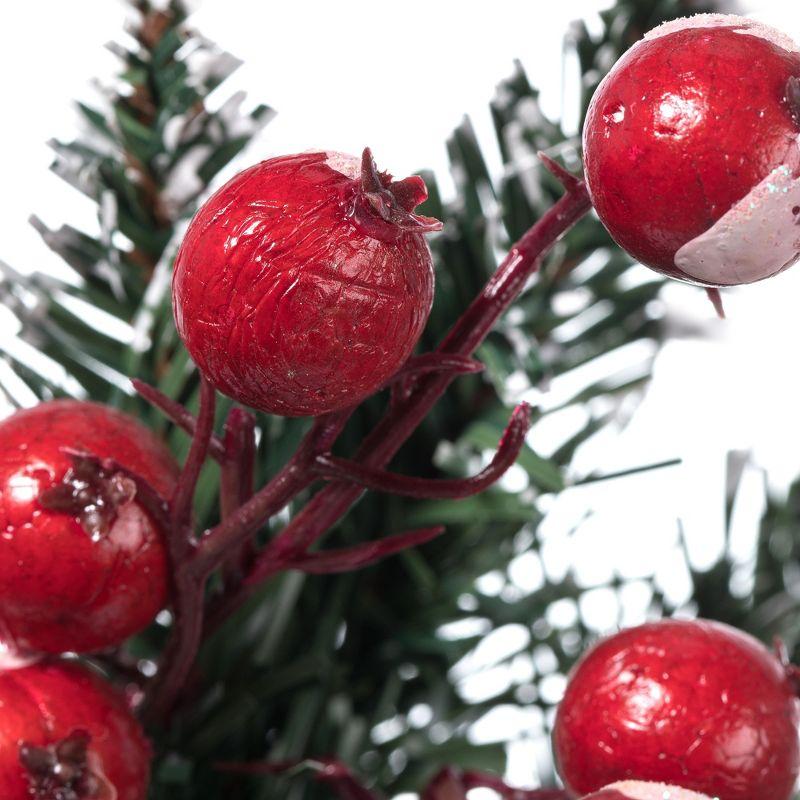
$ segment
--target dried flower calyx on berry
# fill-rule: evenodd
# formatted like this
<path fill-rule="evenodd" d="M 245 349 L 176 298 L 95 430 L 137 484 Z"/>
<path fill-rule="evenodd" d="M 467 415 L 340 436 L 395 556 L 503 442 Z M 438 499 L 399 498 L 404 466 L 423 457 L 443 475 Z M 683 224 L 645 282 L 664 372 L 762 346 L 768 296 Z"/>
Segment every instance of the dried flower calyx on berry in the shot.
<path fill-rule="evenodd" d="M 102 775 L 91 769 L 89 747 L 91 737 L 86 731 L 77 730 L 55 744 L 46 746 L 36 746 L 23 742 L 20 747 L 20 760 L 28 775 L 31 797 L 37 800 L 116 800 L 117 792 Z"/>
<path fill-rule="evenodd" d="M 136 483 L 123 473 L 101 466 L 94 458 L 78 454 L 72 454 L 73 465 L 65 474 L 61 481 L 42 493 L 39 502 L 43 508 L 56 511 L 63 511 L 76 517 L 86 532 L 94 539 L 107 535 L 117 516 L 117 512 L 120 507 L 134 500 L 136 493 Z"/>

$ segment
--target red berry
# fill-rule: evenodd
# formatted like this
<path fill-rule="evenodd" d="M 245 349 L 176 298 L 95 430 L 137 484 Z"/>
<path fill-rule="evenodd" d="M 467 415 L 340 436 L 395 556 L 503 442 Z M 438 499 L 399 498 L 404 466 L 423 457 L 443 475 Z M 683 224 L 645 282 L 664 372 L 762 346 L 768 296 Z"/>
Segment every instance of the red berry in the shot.
<path fill-rule="evenodd" d="M 768 277 L 791 265 L 800 255 L 800 49 L 782 33 L 739 16 L 700 15 L 666 24 L 650 32 L 618 61 L 592 98 L 584 130 L 584 152 L 587 181 L 595 209 L 614 239 L 637 260 L 669 276 L 709 286 L 744 284 Z"/>
<path fill-rule="evenodd" d="M 146 800 L 151 752 L 141 728 L 127 709 L 122 699 L 102 679 L 75 663 L 44 662 L 16 669 L 5 669 L 0 674 L 0 796 L 7 800 Z"/>
<path fill-rule="evenodd" d="M 432 258 L 422 233 L 440 228 L 439 222 L 411 213 L 428 195 L 419 177 L 394 182 L 388 174 L 377 172 L 368 149 L 361 163 L 353 157 L 337 153 L 313 152 L 270 159 L 241 172 L 209 199 L 193 219 L 177 257 L 173 283 L 173 304 L 177 328 L 197 366 L 220 391 L 251 407 L 288 416 L 317 415 L 355 404 L 381 387 L 408 358 L 426 322 L 433 299 Z"/>
<path fill-rule="evenodd" d="M 728 626 L 708 621 L 661 621 L 626 630 L 606 639 L 587 652 L 574 669 L 556 717 L 553 747 L 565 786 L 577 796 L 625 779 L 657 781 L 680 786 L 723 800 L 789 800 L 800 769 L 800 746 L 797 729 L 800 716 L 795 686 L 780 660 L 753 638 Z"/>
<path fill-rule="evenodd" d="M 87 652 L 112 646 L 145 627 L 165 604 L 167 584 L 166 558 L 163 536 L 153 518 L 136 499 L 136 485 L 124 476 L 63 452 L 64 447 L 112 460 L 149 482 L 162 496 L 169 497 L 176 482 L 177 466 L 168 451 L 149 431 L 129 416 L 100 405 L 74 401 L 54 401 L 17 413 L 0 423 L 0 624 L 4 633 L 18 648 L 52 652 Z"/>
<path fill-rule="evenodd" d="M 598 792 L 586 796 L 582 800 L 712 800 L 706 796 L 678 787 L 670 786 L 660 783 L 629 781 L 625 781 L 606 787 Z"/>

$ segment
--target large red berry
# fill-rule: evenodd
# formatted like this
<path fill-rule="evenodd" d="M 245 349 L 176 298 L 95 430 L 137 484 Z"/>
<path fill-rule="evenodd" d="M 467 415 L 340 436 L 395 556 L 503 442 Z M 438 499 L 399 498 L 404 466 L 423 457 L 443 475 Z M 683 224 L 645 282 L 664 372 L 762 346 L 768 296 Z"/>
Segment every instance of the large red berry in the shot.
<path fill-rule="evenodd" d="M 679 786 L 723 800 L 789 800 L 800 768 L 799 712 L 796 687 L 780 660 L 752 637 L 727 626 L 707 621 L 661 621 L 630 629 L 605 639 L 587 652 L 572 673 L 555 721 L 554 748 L 560 774 L 567 788 L 577 796 L 622 780 L 656 781 Z"/>
<path fill-rule="evenodd" d="M 149 431 L 129 416 L 100 405 L 74 401 L 54 401 L 17 413 L 0 423 L 0 631 L 20 648 L 50 652 L 86 652 L 112 646 L 149 624 L 166 602 L 167 574 L 163 533 L 152 516 L 137 499 L 135 484 L 121 473 L 68 453 L 65 448 L 110 460 L 143 478 L 163 496 L 169 497 L 176 483 L 177 466 L 167 450 Z"/>
<path fill-rule="evenodd" d="M 614 239 L 639 261 L 670 276 L 712 287 L 753 282 L 782 271 L 800 256 L 800 49 L 782 33 L 739 16 L 702 15 L 666 24 L 650 32 L 621 58 L 598 88 L 592 100 L 584 128 L 584 153 L 587 181 L 595 209 Z"/>
<path fill-rule="evenodd" d="M 211 197 L 193 219 L 176 259 L 172 302 L 178 331 L 199 368 L 219 390 L 249 406 L 288 416 L 317 415 L 354 404 L 379 389 L 408 358 L 426 322 L 433 300 L 432 258 L 422 233 L 440 228 L 439 222 L 411 213 L 428 196 L 423 182 L 418 176 L 394 182 L 388 174 L 377 172 L 368 149 L 361 160 L 338 153 L 316 152 L 273 158 L 243 171 Z"/>
<path fill-rule="evenodd" d="M 127 709 L 122 699 L 102 679 L 75 663 L 53 662 L 0 671 L 0 796 L 4 800 L 146 800 L 149 777 L 151 749 L 140 727 Z"/>

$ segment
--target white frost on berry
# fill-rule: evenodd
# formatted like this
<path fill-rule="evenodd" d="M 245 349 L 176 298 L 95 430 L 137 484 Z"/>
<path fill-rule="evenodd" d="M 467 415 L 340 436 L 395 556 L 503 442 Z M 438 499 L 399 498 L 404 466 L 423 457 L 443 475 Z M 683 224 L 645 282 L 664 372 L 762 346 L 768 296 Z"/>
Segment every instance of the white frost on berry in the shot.
<path fill-rule="evenodd" d="M 356 179 L 360 177 L 361 171 L 361 161 L 356 157 L 345 153 L 334 151 L 325 151 L 326 158 L 325 162 L 329 167 L 351 179 Z"/>
<path fill-rule="evenodd" d="M 604 788 L 608 790 L 613 790 L 618 792 L 631 800 L 713 800 L 705 795 L 660 783 L 632 781 L 622 781 Z"/>
<path fill-rule="evenodd" d="M 800 177 L 795 177 L 788 166 L 782 165 L 777 168 L 738 202 L 707 231 L 684 245 L 676 253 L 674 263 L 683 272 L 698 281 L 712 285 L 733 285 L 751 283 L 775 274 L 790 266 L 800 258 Z"/>
<path fill-rule="evenodd" d="M 800 47 L 791 37 L 777 29 L 758 21 L 737 15 L 709 13 L 680 18 L 663 23 L 645 34 L 642 41 L 646 41 L 659 38 L 679 31 L 691 28 L 704 28 L 721 27 L 732 28 L 735 32 L 759 37 L 789 52 L 800 53 Z"/>

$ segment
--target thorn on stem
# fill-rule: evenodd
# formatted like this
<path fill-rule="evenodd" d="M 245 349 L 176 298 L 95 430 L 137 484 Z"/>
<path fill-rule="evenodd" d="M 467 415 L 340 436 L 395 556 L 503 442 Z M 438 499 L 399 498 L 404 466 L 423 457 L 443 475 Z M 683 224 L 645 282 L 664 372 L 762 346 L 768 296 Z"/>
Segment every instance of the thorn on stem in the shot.
<path fill-rule="evenodd" d="M 536 154 L 545 167 L 562 185 L 567 192 L 571 192 L 577 189 L 581 183 L 581 179 L 571 173 L 541 150 Z"/>
<path fill-rule="evenodd" d="M 726 319 L 726 316 L 720 291 L 718 288 L 706 288 L 706 293 L 709 300 L 712 304 L 719 319 Z"/>

